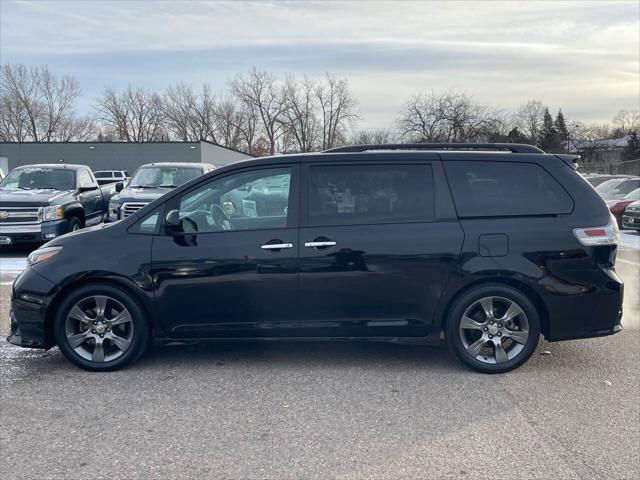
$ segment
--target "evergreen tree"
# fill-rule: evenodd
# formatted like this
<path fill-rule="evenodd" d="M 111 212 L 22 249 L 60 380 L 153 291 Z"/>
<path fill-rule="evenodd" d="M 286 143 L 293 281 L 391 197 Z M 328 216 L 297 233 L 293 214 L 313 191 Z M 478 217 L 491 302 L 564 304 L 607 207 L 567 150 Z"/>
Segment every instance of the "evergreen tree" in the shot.
<path fill-rule="evenodd" d="M 633 130 L 629 135 L 628 145 L 625 147 L 624 154 L 625 159 L 633 160 L 640 159 L 640 138 L 637 131 Z"/>
<path fill-rule="evenodd" d="M 527 136 L 523 133 L 516 127 L 515 127 L 511 130 L 510 130 L 506 138 L 507 142 L 512 143 L 529 143 L 529 140 Z"/>
<path fill-rule="evenodd" d="M 553 118 L 549 112 L 548 108 L 545 108 L 543 119 L 543 124 L 540 133 L 540 137 L 538 142 L 538 146 L 546 151 L 551 152 L 558 149 L 557 133 L 554 124 Z"/>
<path fill-rule="evenodd" d="M 555 119 L 554 126 L 556 131 L 557 137 L 557 146 L 560 152 L 567 152 L 568 142 L 568 131 L 563 113 L 562 113 L 561 109 L 559 109 Z"/>

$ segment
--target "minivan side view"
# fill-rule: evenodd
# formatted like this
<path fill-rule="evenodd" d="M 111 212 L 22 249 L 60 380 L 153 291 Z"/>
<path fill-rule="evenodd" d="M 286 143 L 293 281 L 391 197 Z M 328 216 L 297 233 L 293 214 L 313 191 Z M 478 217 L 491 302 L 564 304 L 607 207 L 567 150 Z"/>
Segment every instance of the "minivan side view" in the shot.
<path fill-rule="evenodd" d="M 533 354 L 542 333 L 548 342 L 608 335 L 621 331 L 623 286 L 614 269 L 619 232 L 604 201 L 576 171 L 576 156 L 546 154 L 534 146 L 515 144 L 412 144 L 344 147 L 313 154 L 279 156 L 242 161 L 213 171 L 172 190 L 119 222 L 59 237 L 30 255 L 27 268 L 13 284 L 10 343 L 26 347 L 47 349 L 57 345 L 72 363 L 89 370 L 117 370 L 139 357 L 150 342 L 160 344 L 211 341 L 294 339 L 303 340 L 362 340 L 417 344 L 438 341 L 442 332 L 455 355 L 470 368 L 487 373 L 507 372 L 523 364 Z M 102 256 L 83 254 L 88 248 L 103 250 Z"/>

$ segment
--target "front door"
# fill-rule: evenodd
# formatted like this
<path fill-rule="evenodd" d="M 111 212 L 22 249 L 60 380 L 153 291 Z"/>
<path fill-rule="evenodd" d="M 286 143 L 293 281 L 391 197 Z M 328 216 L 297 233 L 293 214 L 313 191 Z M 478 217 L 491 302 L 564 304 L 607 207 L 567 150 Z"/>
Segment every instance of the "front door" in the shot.
<path fill-rule="evenodd" d="M 303 224 L 300 230 L 300 304 L 305 307 L 300 321 L 301 335 L 323 337 L 371 336 L 424 336 L 430 332 L 437 302 L 445 287 L 459 254 L 463 239 L 463 234 L 459 222 L 451 220 L 441 221 L 434 212 L 434 187 L 432 166 L 429 162 L 397 163 L 393 160 L 387 163 L 365 164 L 319 164 L 307 166 L 304 171 Z"/>
<path fill-rule="evenodd" d="M 85 225 L 88 226 L 94 225 L 103 220 L 103 200 L 101 191 L 98 186 L 98 184 L 89 169 L 83 169 L 78 170 L 77 179 L 78 187 L 83 187 L 89 184 L 95 184 L 96 188 L 80 192 L 77 197 L 83 207 L 85 214 Z"/>
<path fill-rule="evenodd" d="M 152 251 L 152 272 L 159 318 L 166 332 L 174 338 L 254 337 L 286 336 L 295 334 L 297 303 L 298 260 L 297 199 L 299 168 L 297 164 L 286 164 L 265 168 L 247 169 L 216 177 L 186 192 L 167 208 L 178 208 L 181 226 L 176 232 L 155 236 Z"/>

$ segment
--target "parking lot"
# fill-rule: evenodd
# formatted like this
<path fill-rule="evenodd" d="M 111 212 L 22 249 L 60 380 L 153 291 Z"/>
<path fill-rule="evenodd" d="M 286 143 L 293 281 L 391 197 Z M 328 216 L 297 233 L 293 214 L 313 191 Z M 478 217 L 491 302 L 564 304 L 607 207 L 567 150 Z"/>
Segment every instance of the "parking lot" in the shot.
<path fill-rule="evenodd" d="M 0 468 L 3 478 L 292 478 L 598 478 L 631 479 L 640 475 L 640 346 L 638 280 L 640 265 L 640 236 L 625 232 L 618 256 L 618 270 L 626 285 L 624 332 L 611 337 L 553 344 L 542 341 L 530 363 L 506 375 L 489 376 L 473 373 L 459 364 L 445 346 L 431 348 L 380 344 L 254 343 L 155 348 L 129 369 L 107 374 L 87 373 L 69 364 L 56 348 L 46 352 L 16 348 L 6 342 L 10 281 L 24 265 L 26 252 L 3 253 L 0 259 L 1 282 L 0 341 Z"/>

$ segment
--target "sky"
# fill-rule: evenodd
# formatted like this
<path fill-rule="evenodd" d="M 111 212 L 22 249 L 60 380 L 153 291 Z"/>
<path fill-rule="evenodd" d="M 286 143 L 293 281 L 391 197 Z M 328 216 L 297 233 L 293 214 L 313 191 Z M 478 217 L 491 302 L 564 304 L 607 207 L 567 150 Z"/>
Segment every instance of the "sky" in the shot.
<path fill-rule="evenodd" d="M 46 64 L 56 73 L 78 77 L 84 92 L 78 110 L 87 114 L 95 97 L 106 87 L 140 86 L 159 90 L 179 82 L 196 85 L 206 81 L 221 93 L 230 79 L 254 66 L 281 75 L 320 77 L 327 71 L 347 79 L 360 104 L 360 128 L 386 128 L 392 125 L 404 103 L 414 94 L 455 89 L 467 92 L 481 103 L 511 111 L 530 98 L 540 99 L 554 111 L 561 107 L 568 118 L 591 122 L 609 122 L 619 109 L 638 109 L 640 101 L 640 1 L 502 2 L 283 2 L 278 2 L 60 1 L 22 1 L 0 0 L 0 62 L 5 63 Z"/>

